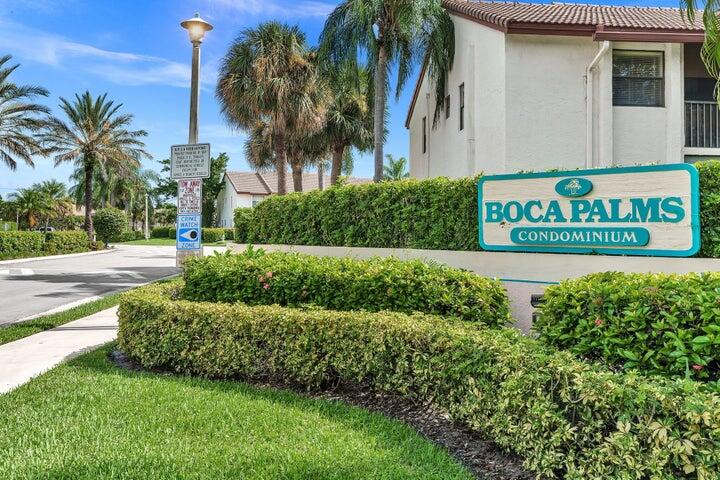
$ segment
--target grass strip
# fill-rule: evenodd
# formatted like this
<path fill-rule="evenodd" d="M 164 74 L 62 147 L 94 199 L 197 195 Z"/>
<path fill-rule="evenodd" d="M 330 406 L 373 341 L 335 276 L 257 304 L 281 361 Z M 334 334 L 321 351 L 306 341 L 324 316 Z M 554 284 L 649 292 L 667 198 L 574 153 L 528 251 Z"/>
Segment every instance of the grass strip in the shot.
<path fill-rule="evenodd" d="M 0 327 L 0 345 L 4 344 L 53 328 L 98 312 L 114 306 L 118 304 L 120 293 L 116 293 L 91 302 L 86 303 L 64 311 L 42 316 L 23 322 L 8 325 L 4 327 Z"/>
<path fill-rule="evenodd" d="M 442 449 L 434 445 L 400 422 L 338 402 L 305 398 L 290 392 L 252 387 L 241 383 L 126 371 L 115 366 L 107 358 L 109 345 L 64 364 L 0 398 L 0 471 L 6 479 L 52 478 L 80 480 L 99 479 L 233 479 L 256 480 L 282 479 L 299 480 L 471 480 L 471 474 Z"/>

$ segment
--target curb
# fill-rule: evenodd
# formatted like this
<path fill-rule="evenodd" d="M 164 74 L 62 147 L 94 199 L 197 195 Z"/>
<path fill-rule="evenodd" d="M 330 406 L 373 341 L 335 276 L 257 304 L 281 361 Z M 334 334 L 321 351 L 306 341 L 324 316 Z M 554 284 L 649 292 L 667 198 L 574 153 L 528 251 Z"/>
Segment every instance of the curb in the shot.
<path fill-rule="evenodd" d="M 117 251 L 112 248 L 99 251 L 93 251 L 70 254 L 52 255 L 48 256 L 36 257 L 21 258 L 17 259 L 7 260 L 0 261 L 0 265 L 6 265 L 20 263 L 25 263 L 35 261 L 39 261 L 53 259 L 61 259 L 85 256 L 104 254 L 111 253 Z"/>

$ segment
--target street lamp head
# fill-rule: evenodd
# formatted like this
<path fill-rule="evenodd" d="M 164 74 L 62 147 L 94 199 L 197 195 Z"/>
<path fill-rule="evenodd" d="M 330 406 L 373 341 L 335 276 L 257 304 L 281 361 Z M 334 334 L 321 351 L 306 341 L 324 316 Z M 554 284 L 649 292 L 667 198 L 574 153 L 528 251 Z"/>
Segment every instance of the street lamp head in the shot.
<path fill-rule="evenodd" d="M 190 40 L 193 44 L 202 42 L 204 37 L 207 32 L 213 29 L 212 25 L 201 18 L 197 12 L 194 17 L 184 21 L 180 25 L 188 31 Z"/>

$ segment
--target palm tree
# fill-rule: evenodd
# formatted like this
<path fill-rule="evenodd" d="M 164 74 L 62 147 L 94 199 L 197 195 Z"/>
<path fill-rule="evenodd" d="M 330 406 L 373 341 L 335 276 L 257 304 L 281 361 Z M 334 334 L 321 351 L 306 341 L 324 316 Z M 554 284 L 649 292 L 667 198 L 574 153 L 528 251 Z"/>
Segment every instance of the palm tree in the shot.
<path fill-rule="evenodd" d="M 441 0 L 343 0 L 328 17 L 321 35 L 321 52 L 337 64 L 357 58 L 358 54 L 365 54 L 370 62 L 369 66 L 374 77 L 373 87 L 374 97 L 373 110 L 375 181 L 380 182 L 383 176 L 383 139 L 386 111 L 388 69 L 394 65 L 398 67 L 396 90 L 396 99 L 413 70 L 415 59 L 421 58 L 428 69 L 430 79 L 434 82 L 436 100 L 435 121 L 444 107 L 445 95 L 445 82 L 454 58 L 454 26 L 449 14 L 443 9 Z"/>
<path fill-rule="evenodd" d="M 302 181 L 303 171 L 308 165 L 317 165 L 327 154 L 327 149 L 324 139 L 320 134 L 312 135 L 306 135 L 301 132 L 292 132 L 286 139 L 286 154 L 291 168 L 293 183 L 293 190 L 298 193 L 303 191 Z M 257 171 L 269 171 L 275 166 L 276 155 L 273 143 L 272 127 L 264 122 L 257 122 L 244 144 L 245 156 L 252 168 Z"/>
<path fill-rule="evenodd" d="M 332 156 L 330 184 L 334 185 L 341 173 L 343 164 L 343 159 L 351 147 L 355 147 L 361 150 L 368 150 L 372 147 L 373 131 L 373 117 L 369 107 L 370 89 L 369 74 L 367 69 L 360 66 L 354 60 L 343 62 L 340 66 L 330 65 L 324 69 L 323 75 L 328 81 L 331 93 L 331 99 L 326 117 L 326 121 L 322 134 L 325 138 Z"/>
<path fill-rule="evenodd" d="M 407 172 L 407 160 L 405 157 L 401 157 L 396 160 L 391 153 L 386 155 L 387 163 L 384 167 L 384 180 L 399 180 L 409 178 L 409 172 Z"/>
<path fill-rule="evenodd" d="M 701 12 L 705 33 L 704 42 L 701 51 L 701 56 L 709 74 L 717 80 L 720 79 L 720 25 L 718 21 L 718 16 L 720 13 L 720 0 L 706 0 L 702 1 L 694 0 L 680 0 L 681 8 L 684 8 L 688 16 L 689 23 L 694 23 L 697 12 Z M 720 90 L 716 84 L 715 93 L 716 99 L 720 100 Z"/>
<path fill-rule="evenodd" d="M 19 213 L 24 216 L 27 221 L 28 227 L 31 230 L 35 228 L 41 218 L 51 213 L 53 208 L 49 197 L 39 189 L 30 187 L 18 190 L 10 196 L 14 203 Z"/>
<path fill-rule="evenodd" d="M 49 113 L 49 109 L 45 106 L 33 103 L 34 98 L 48 95 L 48 91 L 42 87 L 27 85 L 17 85 L 9 80 L 9 77 L 20 65 L 6 66 L 12 57 L 8 55 L 0 57 L 0 158 L 4 164 L 12 170 L 17 169 L 17 161 L 20 160 L 30 166 L 35 167 L 31 156 L 42 153 L 39 142 L 33 136 L 43 128 L 45 121 L 44 117 Z"/>
<path fill-rule="evenodd" d="M 45 216 L 45 227 L 49 226 L 50 218 L 61 218 L 73 214 L 74 208 L 74 202 L 68 195 L 67 189 L 64 183 L 56 180 L 49 180 L 36 184 L 30 187 L 37 190 L 46 196 L 50 209 Z"/>
<path fill-rule="evenodd" d="M 324 93 L 312 52 L 307 48 L 305 35 L 295 26 L 290 26 L 276 22 L 266 22 L 253 29 L 245 29 L 231 45 L 221 64 L 216 94 L 221 104 L 221 110 L 228 123 L 234 127 L 249 132 L 256 128 L 258 122 L 262 122 L 270 128 L 274 164 L 278 179 L 277 194 L 286 194 L 286 167 L 288 159 L 288 135 L 294 131 L 303 131 L 309 135 L 321 128 L 324 117 Z"/>
<path fill-rule="evenodd" d="M 56 165 L 66 162 L 73 162 L 79 167 L 83 168 L 84 180 L 85 229 L 90 240 L 93 241 L 93 227 L 91 214 L 93 194 L 93 181 L 96 170 L 111 168 L 121 174 L 138 166 L 143 158 L 152 158 L 144 149 L 145 145 L 140 139 L 148 134 L 143 130 L 128 130 L 133 118 L 132 114 L 118 114 L 122 105 L 107 99 L 107 93 L 93 99 L 91 93 L 87 91 L 81 95 L 76 94 L 73 103 L 63 98 L 60 99 L 60 107 L 68 118 L 69 124 L 56 118 L 51 119 L 45 132 L 41 138 L 46 152 L 54 155 Z"/>

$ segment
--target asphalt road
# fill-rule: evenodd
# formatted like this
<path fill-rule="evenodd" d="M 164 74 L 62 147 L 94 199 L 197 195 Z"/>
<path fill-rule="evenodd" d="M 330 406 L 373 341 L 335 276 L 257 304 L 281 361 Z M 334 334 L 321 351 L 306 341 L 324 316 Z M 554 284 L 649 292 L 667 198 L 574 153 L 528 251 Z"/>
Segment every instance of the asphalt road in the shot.
<path fill-rule="evenodd" d="M 99 298 L 103 296 L 178 273 L 179 271 L 175 266 L 175 247 L 134 246 L 120 245 L 111 253 L 64 258 L 60 257 L 51 259 L 9 264 L 0 264 L 0 325 L 13 323 L 56 308 Z"/>

